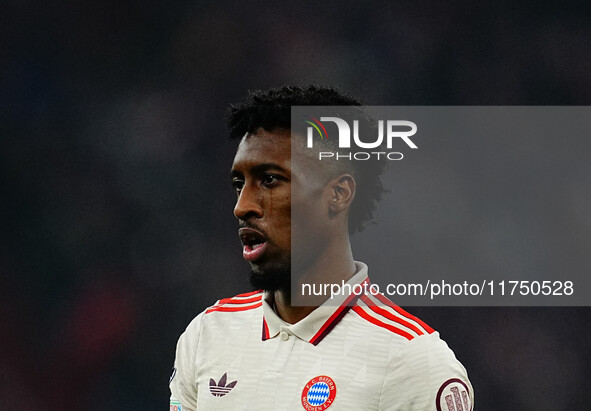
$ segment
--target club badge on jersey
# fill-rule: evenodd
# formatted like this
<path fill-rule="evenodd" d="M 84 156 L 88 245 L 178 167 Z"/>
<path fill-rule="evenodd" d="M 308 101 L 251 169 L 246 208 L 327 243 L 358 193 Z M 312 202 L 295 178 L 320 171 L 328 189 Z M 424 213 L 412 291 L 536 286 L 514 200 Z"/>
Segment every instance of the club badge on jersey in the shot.
<path fill-rule="evenodd" d="M 305 410 L 310 411 L 320 411 L 325 410 L 331 406 L 336 396 L 336 386 L 332 378 L 323 375 L 312 378 L 305 386 L 301 395 L 301 401 Z"/>

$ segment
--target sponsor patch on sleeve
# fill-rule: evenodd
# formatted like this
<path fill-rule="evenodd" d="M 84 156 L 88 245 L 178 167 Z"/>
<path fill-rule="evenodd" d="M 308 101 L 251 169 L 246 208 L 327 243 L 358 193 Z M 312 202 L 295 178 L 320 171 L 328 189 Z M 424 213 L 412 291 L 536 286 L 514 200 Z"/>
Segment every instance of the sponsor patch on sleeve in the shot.
<path fill-rule="evenodd" d="M 470 390 L 466 383 L 460 379 L 454 378 L 444 382 L 439 389 L 436 398 L 436 405 L 437 411 L 473 411 L 473 405 L 471 399 Z"/>
<path fill-rule="evenodd" d="M 182 411 L 182 406 L 180 402 L 176 400 L 172 400 L 171 398 L 170 405 L 170 411 Z"/>

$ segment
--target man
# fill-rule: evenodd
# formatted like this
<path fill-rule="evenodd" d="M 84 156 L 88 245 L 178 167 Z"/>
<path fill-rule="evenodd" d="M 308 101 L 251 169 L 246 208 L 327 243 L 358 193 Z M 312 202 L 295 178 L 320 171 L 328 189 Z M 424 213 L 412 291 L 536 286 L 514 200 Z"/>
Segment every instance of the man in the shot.
<path fill-rule="evenodd" d="M 231 136 L 240 140 L 232 167 L 232 183 L 238 195 L 234 213 L 239 223 L 239 236 L 243 245 L 243 256 L 251 268 L 251 283 L 257 291 L 221 300 L 196 317 L 179 339 L 174 370 L 171 380 L 171 410 L 219 409 L 242 410 L 421 410 L 469 411 L 473 406 L 473 392 L 465 370 L 436 332 L 425 323 L 396 306 L 380 294 L 352 292 L 329 299 L 325 296 L 306 306 L 291 304 L 292 275 L 297 284 L 368 284 L 367 266 L 353 260 L 348 233 L 363 228 L 381 194 L 378 169 L 361 162 L 343 161 L 320 164 L 305 146 L 303 139 L 290 132 L 290 106 L 344 106 L 359 105 L 358 101 L 329 88 L 310 86 L 305 88 L 291 87 L 252 93 L 246 102 L 231 109 L 229 120 Z"/>

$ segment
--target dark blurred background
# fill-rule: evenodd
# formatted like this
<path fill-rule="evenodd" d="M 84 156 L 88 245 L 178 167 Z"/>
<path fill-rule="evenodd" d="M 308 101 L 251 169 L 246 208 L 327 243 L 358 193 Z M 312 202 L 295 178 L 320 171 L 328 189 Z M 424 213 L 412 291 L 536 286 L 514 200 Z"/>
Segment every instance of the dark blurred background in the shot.
<path fill-rule="evenodd" d="M 0 5 L 0 272 L 3 280 L 0 290 L 0 410 L 159 410 L 168 407 L 168 383 L 177 337 L 196 314 L 218 299 L 249 290 L 232 212 L 234 196 L 227 176 L 234 148 L 227 138 L 223 115 L 228 104 L 244 97 L 246 90 L 310 81 L 333 84 L 358 95 L 369 105 L 588 105 L 591 101 L 591 13 L 585 2 L 481 2 L 476 6 L 436 1 L 402 2 L 376 1 L 276 2 L 237 2 L 102 0 L 47 2 L 28 0 L 4 0 Z M 459 308 L 415 308 L 411 310 L 439 331 L 466 366 L 475 389 L 477 410 L 584 410 L 590 406 L 590 308 Z M 580 230 L 591 231 L 589 192 L 581 194 Z M 564 183 L 580 187 L 591 181 L 590 167 L 582 163 L 580 181 Z"/>

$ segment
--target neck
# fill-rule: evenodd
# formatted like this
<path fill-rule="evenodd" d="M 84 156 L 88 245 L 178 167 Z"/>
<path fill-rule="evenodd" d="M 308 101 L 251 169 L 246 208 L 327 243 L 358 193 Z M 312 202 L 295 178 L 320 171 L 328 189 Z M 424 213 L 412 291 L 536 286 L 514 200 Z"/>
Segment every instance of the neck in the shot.
<path fill-rule="evenodd" d="M 295 324 L 304 318 L 317 308 L 316 306 L 291 306 L 291 293 L 288 291 L 275 291 L 274 296 L 275 309 L 277 314 L 281 319 L 290 324 Z"/>
<path fill-rule="evenodd" d="M 345 246 L 340 248 L 341 252 L 329 252 L 325 253 L 304 269 L 299 272 L 298 281 L 296 285 L 299 289 L 294 292 L 294 296 L 299 296 L 299 290 L 303 284 L 341 284 L 342 281 L 346 281 L 355 274 L 356 269 L 352 254 L 350 245 L 347 238 Z M 290 290 L 278 290 L 274 292 L 274 299 L 276 311 L 280 318 L 288 323 L 293 324 L 303 319 L 330 297 L 330 295 L 324 295 L 313 297 L 306 296 L 304 301 L 305 305 L 301 303 L 292 306 L 292 294 Z M 332 248 L 336 251 L 336 247 Z M 301 296 L 298 300 L 302 300 Z"/>

